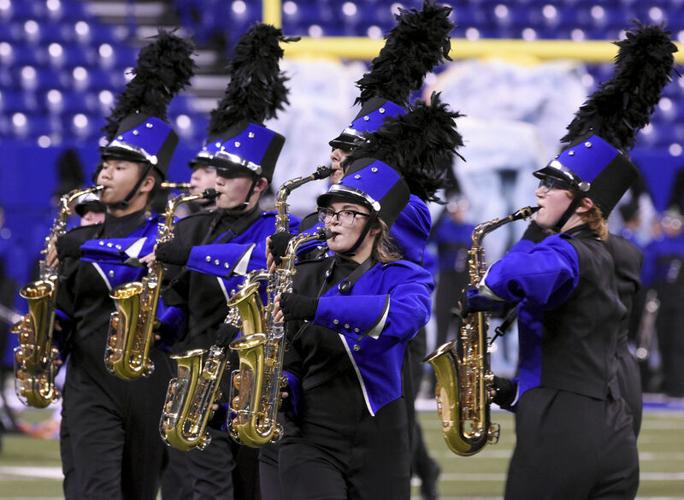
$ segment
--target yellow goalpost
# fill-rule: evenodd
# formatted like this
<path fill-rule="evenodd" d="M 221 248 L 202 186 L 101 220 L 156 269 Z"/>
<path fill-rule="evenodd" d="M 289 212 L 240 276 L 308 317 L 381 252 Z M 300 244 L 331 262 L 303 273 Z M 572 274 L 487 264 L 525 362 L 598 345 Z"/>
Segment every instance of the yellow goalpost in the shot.
<path fill-rule="evenodd" d="M 450 56 L 454 59 L 483 58 L 493 57 L 518 60 L 524 58 L 540 61 L 558 59 L 575 60 L 593 63 L 611 62 L 617 52 L 617 46 L 605 40 L 580 41 L 564 40 L 540 40 L 530 41 L 515 39 L 484 39 L 473 41 L 460 38 L 457 43 L 452 44 Z M 285 57 L 328 57 L 348 59 L 369 60 L 376 56 L 384 44 L 384 40 L 375 40 L 363 37 L 304 37 L 297 43 L 284 45 Z M 263 21 L 278 27 L 282 27 L 282 9 L 281 0 L 263 0 Z M 684 63 L 684 44 L 677 43 L 679 50 L 675 55 L 676 62 L 680 64 Z"/>

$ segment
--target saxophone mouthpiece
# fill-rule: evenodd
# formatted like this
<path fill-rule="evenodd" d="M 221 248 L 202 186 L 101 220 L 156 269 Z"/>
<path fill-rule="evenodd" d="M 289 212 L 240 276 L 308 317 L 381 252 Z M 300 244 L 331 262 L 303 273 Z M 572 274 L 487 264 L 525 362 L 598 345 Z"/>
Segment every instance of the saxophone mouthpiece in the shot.
<path fill-rule="evenodd" d="M 323 227 L 324 228 L 319 228 L 317 232 L 318 239 L 325 240 L 327 240 L 331 238 L 333 234 L 331 230 Z"/>
<path fill-rule="evenodd" d="M 520 209 L 512 215 L 512 220 L 526 219 L 531 216 L 538 211 L 541 207 L 537 206 L 533 207 L 529 206 Z"/>
<path fill-rule="evenodd" d="M 314 179 L 317 180 L 323 179 L 328 177 L 332 174 L 333 170 L 331 166 L 322 165 L 317 168 L 317 169 L 314 174 Z"/>
<path fill-rule="evenodd" d="M 214 189 L 212 188 L 208 188 L 203 191 L 202 196 L 205 199 L 209 200 L 213 200 L 218 197 L 219 193 Z"/>

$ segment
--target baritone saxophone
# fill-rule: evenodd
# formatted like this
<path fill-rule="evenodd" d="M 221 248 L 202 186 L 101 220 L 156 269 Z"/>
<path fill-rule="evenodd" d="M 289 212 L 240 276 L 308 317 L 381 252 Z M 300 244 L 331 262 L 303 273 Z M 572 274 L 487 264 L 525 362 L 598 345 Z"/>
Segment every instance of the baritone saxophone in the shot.
<path fill-rule="evenodd" d="M 483 312 L 473 312 L 465 317 L 455 340 L 444 344 L 424 359 L 433 366 L 437 380 L 436 389 L 436 396 L 439 417 L 442 424 L 442 434 L 450 450 L 461 456 L 471 456 L 479 452 L 488 443 L 495 444 L 499 440 L 500 426 L 490 421 L 490 404 L 494 395 L 494 376 L 490 368 L 488 329 L 488 315 Z M 483 239 L 489 233 L 508 223 L 527 218 L 539 209 L 535 207 L 525 207 L 505 217 L 491 220 L 476 226 L 472 234 L 472 245 L 468 253 L 469 288 L 477 286 L 485 275 L 487 269 L 484 259 Z"/>

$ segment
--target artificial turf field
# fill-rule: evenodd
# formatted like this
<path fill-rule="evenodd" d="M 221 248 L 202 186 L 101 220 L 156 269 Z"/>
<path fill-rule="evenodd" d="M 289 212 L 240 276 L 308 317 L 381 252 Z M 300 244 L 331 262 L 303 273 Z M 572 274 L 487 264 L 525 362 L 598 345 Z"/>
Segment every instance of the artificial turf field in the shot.
<path fill-rule="evenodd" d="M 501 498 L 506 470 L 514 442 L 513 422 L 510 414 L 495 412 L 493 420 L 502 425 L 501 441 L 496 446 L 488 446 L 478 455 L 466 458 L 458 457 L 450 452 L 443 443 L 436 415 L 432 411 L 419 413 L 426 440 L 432 455 L 441 463 L 440 499 L 483 498 Z M 638 498 L 684 499 L 684 411 L 668 411 L 646 410 L 639 443 L 641 466 L 641 482 Z M 20 435 L 5 435 L 0 460 L 0 498 L 29 499 L 61 499 L 61 472 L 57 440 L 43 440 Z M 418 490 L 414 487 L 415 499 Z"/>

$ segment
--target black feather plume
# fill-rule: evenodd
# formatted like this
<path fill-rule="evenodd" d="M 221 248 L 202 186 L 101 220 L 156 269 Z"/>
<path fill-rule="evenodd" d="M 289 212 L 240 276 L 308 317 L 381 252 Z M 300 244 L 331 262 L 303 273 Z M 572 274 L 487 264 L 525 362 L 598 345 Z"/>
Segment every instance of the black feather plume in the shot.
<path fill-rule="evenodd" d="M 355 103 L 364 103 L 372 97 L 382 97 L 401 105 L 407 105 L 410 92 L 420 88 L 425 75 L 435 66 L 449 59 L 448 55 L 451 47 L 449 34 L 454 26 L 448 19 L 451 7 L 437 5 L 428 0 L 424 1 L 422 11 L 401 9 L 396 18 L 398 23 L 387 36 L 385 45 L 379 54 L 371 63 L 371 70 L 356 83 L 361 92 Z"/>
<path fill-rule="evenodd" d="M 347 165 L 361 158 L 374 158 L 382 161 L 399 170 L 407 183 L 411 192 L 425 201 L 435 201 L 435 193 L 438 189 L 447 187 L 448 173 L 452 166 L 455 154 L 464 159 L 456 150 L 464 144 L 462 138 L 456 129 L 456 119 L 462 114 L 448 110 L 448 105 L 441 101 L 439 93 L 433 93 L 429 105 L 421 100 L 413 104 L 407 114 L 394 118 L 387 119 L 380 130 L 368 135 L 366 142 L 355 150 L 346 160 Z"/>
<path fill-rule="evenodd" d="M 648 123 L 665 85 L 670 82 L 674 64 L 674 54 L 677 50 L 670 37 L 670 33 L 658 26 L 645 26 L 635 21 L 635 27 L 627 32 L 625 39 L 614 43 L 620 48 L 615 60 L 614 76 L 608 81 L 603 83 L 579 110 L 574 119 L 568 127 L 568 132 L 561 142 L 572 143 L 593 132 L 625 152 L 632 148 L 635 142 L 637 132 Z"/>
<path fill-rule="evenodd" d="M 188 85 L 194 73 L 195 64 L 192 58 L 194 47 L 191 42 L 166 31 L 160 30 L 155 41 L 141 49 L 133 72 L 135 76 L 127 85 L 123 93 L 119 96 L 103 130 L 108 140 L 112 140 L 117 131 L 119 124 L 126 116 L 136 113 L 153 116 L 165 120 L 167 116 L 167 108 L 174 95 Z"/>
<path fill-rule="evenodd" d="M 220 134 L 236 123 L 246 120 L 260 124 L 273 117 L 288 104 L 286 82 L 288 78 L 280 71 L 279 64 L 284 52 L 279 43 L 288 39 L 284 38 L 281 30 L 267 24 L 260 23 L 251 28 L 249 32 L 242 36 L 236 47 L 234 57 L 227 67 L 227 71 L 231 78 L 222 99 L 211 113 L 209 133 L 213 135 Z"/>

